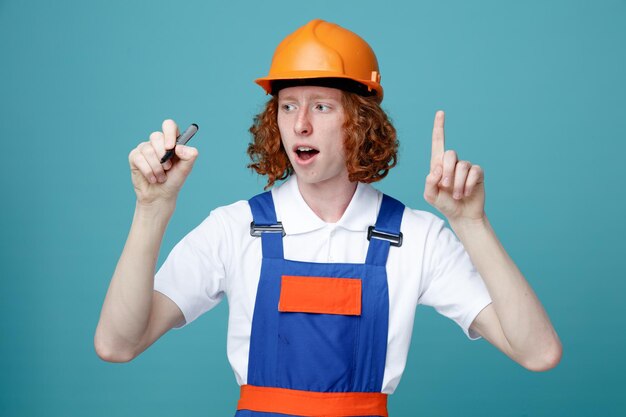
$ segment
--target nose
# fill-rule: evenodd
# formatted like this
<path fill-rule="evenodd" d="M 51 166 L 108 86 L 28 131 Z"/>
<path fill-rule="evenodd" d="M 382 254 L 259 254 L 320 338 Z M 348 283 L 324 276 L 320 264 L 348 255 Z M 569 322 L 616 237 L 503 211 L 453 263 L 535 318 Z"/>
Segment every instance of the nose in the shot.
<path fill-rule="evenodd" d="M 298 110 L 297 118 L 294 125 L 294 130 L 296 134 L 301 135 L 310 135 L 312 132 L 312 125 L 309 119 L 309 115 L 306 106 L 304 106 Z"/>

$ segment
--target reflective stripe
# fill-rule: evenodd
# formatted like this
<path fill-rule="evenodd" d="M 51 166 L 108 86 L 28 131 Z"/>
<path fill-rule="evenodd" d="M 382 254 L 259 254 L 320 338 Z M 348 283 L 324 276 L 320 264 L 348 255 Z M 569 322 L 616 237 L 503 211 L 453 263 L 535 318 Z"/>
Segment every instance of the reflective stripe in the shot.
<path fill-rule="evenodd" d="M 287 414 L 302 416 L 320 416 L 329 417 L 352 416 L 376 416 L 387 417 L 387 395 L 382 393 L 360 392 L 317 392 L 268 387 L 262 387 L 242 384 L 238 406 L 238 410 L 246 410 Z"/>
<path fill-rule="evenodd" d="M 282 312 L 295 312 L 348 315 L 361 315 L 361 279 L 345 278 L 313 277 L 283 275 L 278 309 Z"/>

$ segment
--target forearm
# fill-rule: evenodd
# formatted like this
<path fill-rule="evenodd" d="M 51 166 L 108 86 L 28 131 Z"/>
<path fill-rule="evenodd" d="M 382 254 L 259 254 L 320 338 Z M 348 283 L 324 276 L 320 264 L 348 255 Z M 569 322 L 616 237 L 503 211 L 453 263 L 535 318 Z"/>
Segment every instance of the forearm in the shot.
<path fill-rule="evenodd" d="M 488 220 L 485 215 L 482 221 L 470 222 L 450 222 L 451 226 L 463 244 L 476 268 L 482 277 L 492 298 L 494 307 L 504 334 L 515 355 L 520 359 L 545 357 L 547 352 L 560 343 L 551 323 L 541 303 L 524 277 L 499 241 Z"/>
<path fill-rule="evenodd" d="M 115 355 L 119 354 L 123 357 L 133 354 L 145 333 L 149 322 L 152 303 L 156 263 L 163 236 L 174 207 L 164 206 L 147 208 L 137 205 L 128 237 L 112 278 L 104 301 L 98 326 L 96 330 L 95 343 L 107 355 Z"/>

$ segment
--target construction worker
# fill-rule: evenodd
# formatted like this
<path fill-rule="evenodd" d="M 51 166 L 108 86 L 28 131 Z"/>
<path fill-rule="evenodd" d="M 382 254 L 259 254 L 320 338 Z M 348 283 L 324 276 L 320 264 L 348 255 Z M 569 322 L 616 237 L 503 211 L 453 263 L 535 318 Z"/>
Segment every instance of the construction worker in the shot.
<path fill-rule="evenodd" d="M 251 128 L 250 167 L 268 178 L 269 191 L 214 211 L 174 247 L 155 276 L 156 261 L 165 229 L 174 212 L 176 198 L 197 157 L 196 148 L 176 145 L 174 158 L 161 165 L 160 158 L 174 146 L 179 130 L 174 120 L 165 120 L 161 129 L 130 152 L 129 160 L 137 201 L 130 233 L 107 293 L 95 337 L 96 352 L 106 361 L 121 362 L 132 360 L 168 330 L 183 327 L 214 306 L 226 295 L 229 303 L 228 356 L 241 390 L 236 416 L 387 416 L 387 395 L 393 393 L 404 371 L 417 304 L 429 305 L 456 322 L 470 339 L 484 338 L 529 370 L 542 371 L 556 366 L 561 356 L 561 343 L 536 295 L 498 240 L 485 214 L 484 172 L 478 165 L 459 159 L 453 150 L 444 150 L 444 112 L 435 114 L 430 170 L 425 182 L 424 198 L 446 218 L 455 233 L 436 215 L 407 207 L 369 185 L 384 178 L 396 164 L 398 145 L 395 129 L 380 105 L 384 95 L 377 59 L 369 45 L 357 35 L 337 25 L 315 19 L 285 38 L 276 50 L 268 76 L 255 80 L 271 97 Z"/>

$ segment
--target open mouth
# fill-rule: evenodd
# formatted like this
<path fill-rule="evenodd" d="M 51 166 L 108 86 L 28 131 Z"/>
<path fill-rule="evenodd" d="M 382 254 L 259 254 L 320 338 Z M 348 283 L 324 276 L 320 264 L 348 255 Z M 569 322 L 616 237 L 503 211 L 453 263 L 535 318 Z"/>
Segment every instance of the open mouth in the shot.
<path fill-rule="evenodd" d="M 298 158 L 302 160 L 302 161 L 306 161 L 310 159 L 320 152 L 319 151 L 313 148 L 304 146 L 299 146 L 297 147 L 296 147 L 295 151 L 298 156 Z"/>

